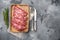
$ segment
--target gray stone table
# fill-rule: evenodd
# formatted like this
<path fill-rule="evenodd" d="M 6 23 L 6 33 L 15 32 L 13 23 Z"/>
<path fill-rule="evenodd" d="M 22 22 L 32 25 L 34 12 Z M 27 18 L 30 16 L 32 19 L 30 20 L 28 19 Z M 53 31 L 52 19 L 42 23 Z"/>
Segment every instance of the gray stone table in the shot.
<path fill-rule="evenodd" d="M 60 0 L 0 0 L 0 40 L 60 40 Z M 35 32 L 29 31 L 28 33 L 24 33 L 23 37 L 21 38 L 19 38 L 7 32 L 7 29 L 5 24 L 4 23 L 2 12 L 3 9 L 10 6 L 10 4 L 28 4 L 36 8 L 37 12 L 37 32 Z M 31 25 L 30 26 L 31 28 Z M 1 27 L 2 27 L 2 28 L 1 29 Z"/>

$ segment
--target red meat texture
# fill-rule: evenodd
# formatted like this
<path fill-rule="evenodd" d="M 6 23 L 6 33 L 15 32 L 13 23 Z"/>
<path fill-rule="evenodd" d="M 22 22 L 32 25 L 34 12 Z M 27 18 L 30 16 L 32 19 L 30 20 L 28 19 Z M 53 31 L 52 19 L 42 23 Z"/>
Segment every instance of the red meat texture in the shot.
<path fill-rule="evenodd" d="M 20 8 L 16 6 L 14 6 L 13 11 L 14 9 L 13 13 L 12 22 L 12 26 L 16 29 L 20 31 L 24 30 L 25 29 L 27 28 L 25 26 L 27 25 L 27 21 L 28 17 L 27 19 L 27 14 L 28 13 L 24 12 L 25 11 Z"/>

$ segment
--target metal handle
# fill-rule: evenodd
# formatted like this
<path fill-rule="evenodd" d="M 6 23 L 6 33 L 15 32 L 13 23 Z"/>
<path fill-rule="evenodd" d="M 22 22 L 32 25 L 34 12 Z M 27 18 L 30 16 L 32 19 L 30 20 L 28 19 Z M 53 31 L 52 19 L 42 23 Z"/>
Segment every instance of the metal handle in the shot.
<path fill-rule="evenodd" d="M 31 30 L 34 31 L 34 20 L 32 20 L 32 26 Z"/>
<path fill-rule="evenodd" d="M 37 21 L 34 21 L 34 31 L 37 31 Z"/>

